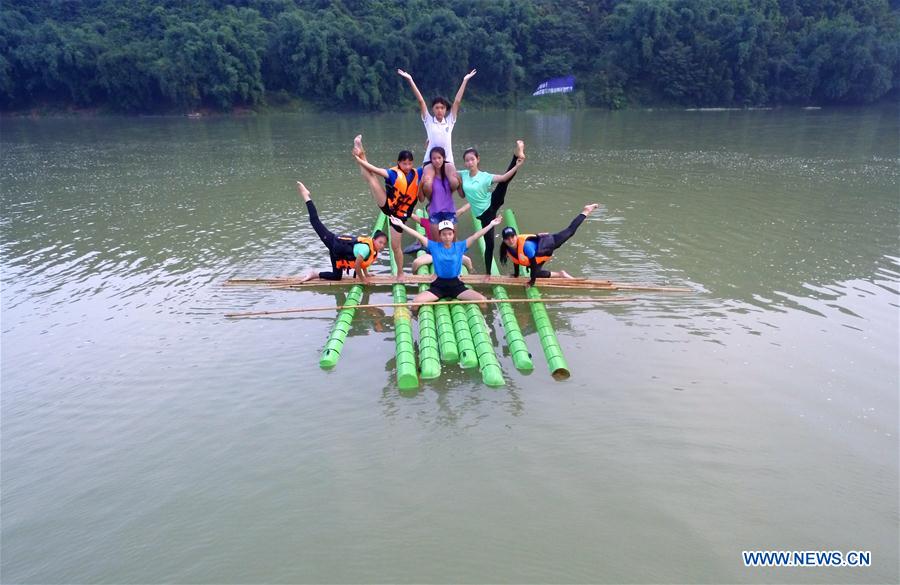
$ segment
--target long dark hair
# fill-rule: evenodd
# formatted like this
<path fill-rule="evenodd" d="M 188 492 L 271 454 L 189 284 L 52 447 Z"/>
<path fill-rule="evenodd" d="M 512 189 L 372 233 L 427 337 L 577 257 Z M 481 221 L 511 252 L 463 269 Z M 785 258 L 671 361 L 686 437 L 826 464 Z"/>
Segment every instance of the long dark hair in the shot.
<path fill-rule="evenodd" d="M 437 175 L 439 169 L 440 173 L 440 176 L 443 181 L 447 180 L 444 170 L 446 163 L 446 153 L 444 148 L 439 146 L 435 146 L 430 150 L 429 155 L 429 161 L 431 158 L 431 153 L 438 152 L 442 156 L 443 160 L 440 169 L 435 168 L 435 174 Z"/>
<path fill-rule="evenodd" d="M 507 262 L 507 255 L 511 256 L 517 254 L 516 250 L 508 246 L 504 241 L 507 235 L 511 237 L 517 235 L 515 229 L 510 226 L 506 226 L 501 233 L 501 244 L 499 250 L 501 264 L 505 265 Z M 473 151 L 475 149 L 469 149 Z"/>
<path fill-rule="evenodd" d="M 499 260 L 502 265 L 506 265 L 508 260 L 508 256 L 515 253 L 506 243 L 501 240 L 501 243 L 499 249 Z"/>
<path fill-rule="evenodd" d="M 450 193 L 450 181 L 447 177 L 447 175 L 444 171 L 444 167 L 447 166 L 447 151 L 445 151 L 443 146 L 434 146 L 428 154 L 428 160 L 431 160 L 431 153 L 435 152 L 444 157 L 444 162 L 441 163 L 440 173 L 441 172 L 440 180 L 447 189 L 447 192 Z M 438 178 L 438 169 L 434 168 L 434 178 Z M 434 166 L 433 162 L 430 166 Z"/>

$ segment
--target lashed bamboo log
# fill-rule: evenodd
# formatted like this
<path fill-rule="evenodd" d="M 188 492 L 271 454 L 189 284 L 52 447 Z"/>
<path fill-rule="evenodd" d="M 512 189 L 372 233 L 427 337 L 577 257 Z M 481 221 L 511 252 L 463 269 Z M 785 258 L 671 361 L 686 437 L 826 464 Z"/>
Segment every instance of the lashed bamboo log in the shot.
<path fill-rule="evenodd" d="M 542 289 L 557 288 L 595 290 L 612 290 L 686 293 L 694 291 L 685 287 L 662 286 L 640 283 L 629 283 L 614 281 L 579 278 L 543 278 L 537 281 Z M 327 281 L 316 278 L 303 282 L 297 277 L 276 277 L 270 278 L 230 279 L 224 283 L 228 286 L 265 286 L 273 288 L 307 289 L 306 288 L 351 286 L 360 282 L 349 279 L 338 281 Z M 470 286 L 492 286 L 496 285 L 513 286 L 525 286 L 529 279 L 506 276 L 490 276 L 477 274 L 461 276 L 461 281 Z M 401 283 L 407 286 L 417 286 L 424 283 L 429 284 L 434 279 L 434 275 L 415 275 L 405 274 Z M 368 286 L 392 286 L 398 283 L 395 276 L 372 275 Z"/>
<path fill-rule="evenodd" d="M 589 303 L 622 302 L 633 301 L 636 297 L 606 297 L 600 298 L 578 297 L 567 297 L 569 298 L 531 299 L 500 299 L 440 301 L 429 303 L 415 303 L 411 302 L 399 303 L 379 303 L 355 305 L 354 309 L 382 307 L 405 307 L 409 308 L 426 305 L 431 306 L 475 304 L 484 304 L 488 305 L 500 303 Z M 350 307 L 342 306 L 324 306 L 320 307 L 298 308 L 264 311 L 226 314 L 225 317 L 235 318 L 281 314 L 340 310 Z"/>

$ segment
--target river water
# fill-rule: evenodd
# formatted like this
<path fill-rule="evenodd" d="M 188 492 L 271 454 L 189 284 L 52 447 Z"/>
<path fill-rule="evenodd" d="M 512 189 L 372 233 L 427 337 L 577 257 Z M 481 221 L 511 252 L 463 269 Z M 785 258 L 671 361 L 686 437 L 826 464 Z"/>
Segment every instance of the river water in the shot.
<path fill-rule="evenodd" d="M 323 372 L 317 362 L 335 314 L 234 321 L 222 317 L 227 312 L 328 305 L 343 300 L 340 291 L 287 291 L 223 287 L 226 278 L 286 275 L 328 264 L 294 188 L 298 178 L 310 186 L 324 222 L 336 232 L 363 232 L 373 224 L 376 209 L 348 153 L 353 135 L 362 131 L 371 161 L 387 166 L 402 147 L 421 153 L 425 135 L 415 115 L 290 115 L 226 118 L 2 119 L 2 411 L 2 575 L 6 583 L 609 582 L 898 582 L 898 390 L 900 247 L 900 128 L 897 108 L 830 110 L 463 113 L 455 131 L 456 157 L 470 144 L 480 148 L 483 170 L 503 172 L 516 137 L 526 140 L 528 158 L 506 199 L 525 231 L 557 231 L 589 201 L 605 204 L 554 257 L 555 268 L 599 278 L 690 287 L 687 294 L 642 293 L 622 304 L 547 306 L 573 376 L 562 383 L 551 378 L 527 307 L 515 309 L 536 364 L 533 374 L 517 372 L 505 350 L 498 314 L 486 315 L 507 385 L 493 390 L 474 372 L 446 365 L 442 377 L 404 394 L 395 385 L 392 309 L 359 311 L 337 368 Z M 871 567 L 749 568 L 742 563 L 742 550 L 871 551 Z M 389 292 L 377 289 L 365 300 L 388 303 Z"/>

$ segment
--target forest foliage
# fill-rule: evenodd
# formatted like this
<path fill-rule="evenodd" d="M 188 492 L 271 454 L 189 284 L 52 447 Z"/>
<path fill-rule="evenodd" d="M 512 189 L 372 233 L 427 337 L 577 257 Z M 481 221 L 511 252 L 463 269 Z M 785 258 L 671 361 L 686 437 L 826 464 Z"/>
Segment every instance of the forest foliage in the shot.
<path fill-rule="evenodd" d="M 407 104 L 412 96 L 396 68 L 411 72 L 425 96 L 443 94 L 451 97 L 466 71 L 479 69 L 467 92 L 467 103 L 509 107 L 524 102 L 539 82 L 552 76 L 575 75 L 579 104 L 615 108 L 637 105 L 729 106 L 864 104 L 897 97 L 900 81 L 900 11 L 895 0 L 457 0 L 445 3 L 417 0 L 7 0 L 0 11 L 0 109 L 21 109 L 49 103 L 130 112 L 251 107 L 294 98 L 329 109 L 385 110 Z"/>

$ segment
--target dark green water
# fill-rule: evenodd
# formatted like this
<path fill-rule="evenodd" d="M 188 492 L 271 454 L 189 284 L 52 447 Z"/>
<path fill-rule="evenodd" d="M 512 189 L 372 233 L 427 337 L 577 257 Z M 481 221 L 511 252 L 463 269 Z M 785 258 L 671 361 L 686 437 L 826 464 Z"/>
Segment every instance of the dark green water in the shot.
<path fill-rule="evenodd" d="M 363 132 L 371 160 L 387 165 L 402 147 L 421 151 L 425 135 L 414 113 L 368 116 L 309 115 L 188 120 L 162 119 L 0 120 L 2 196 L 2 429 L 2 560 L 0 580 L 10 583 L 604 582 L 898 582 L 898 389 L 900 246 L 900 127 L 896 108 L 810 111 L 464 113 L 455 131 L 456 156 L 476 144 L 486 171 L 503 172 L 516 137 L 527 141 L 529 158 L 507 196 L 523 230 L 558 231 L 590 200 L 605 205 L 555 257 L 556 269 L 617 280 L 689 286 L 690 295 L 641 294 L 631 303 L 549 309 L 573 377 L 557 383 L 549 375 L 527 307 L 516 310 L 537 365 L 532 375 L 519 374 L 505 354 L 498 315 L 487 314 L 507 383 L 501 390 L 485 387 L 477 373 L 446 366 L 442 378 L 401 396 L 394 381 L 392 312 L 359 312 L 338 368 L 325 373 L 316 365 L 334 316 L 228 321 L 225 312 L 325 305 L 342 300 L 340 293 L 224 288 L 226 277 L 287 275 L 327 263 L 293 185 L 298 178 L 310 186 L 325 222 L 336 231 L 361 232 L 375 221 L 375 207 L 348 153 L 353 134 Z M 871 550 L 871 568 L 744 568 L 741 550 Z M 388 292 L 372 292 L 368 301 L 388 302 Z"/>

